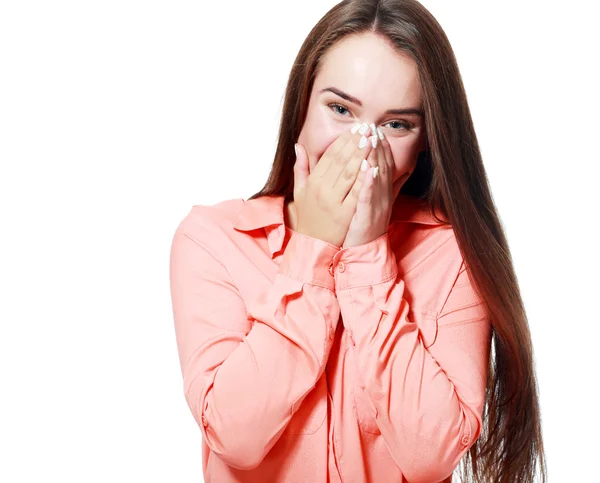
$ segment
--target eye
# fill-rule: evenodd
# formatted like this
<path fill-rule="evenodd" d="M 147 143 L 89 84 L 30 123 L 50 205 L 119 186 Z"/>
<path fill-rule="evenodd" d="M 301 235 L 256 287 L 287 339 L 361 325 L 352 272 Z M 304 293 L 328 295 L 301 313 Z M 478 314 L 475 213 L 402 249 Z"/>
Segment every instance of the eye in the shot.
<path fill-rule="evenodd" d="M 395 121 L 391 121 L 387 124 L 394 124 L 398 125 L 398 124 L 403 127 L 403 129 L 393 128 L 391 129 L 394 130 L 398 130 L 396 131 L 405 130 L 410 130 L 413 126 L 409 123 L 405 121 L 393 120 Z"/>
<path fill-rule="evenodd" d="M 328 107 L 332 109 L 336 114 L 340 114 L 340 115 L 344 116 L 346 115 L 339 111 L 342 110 L 347 112 L 350 112 L 347 108 L 340 104 L 336 103 L 333 103 L 328 105 Z M 339 108 L 341 109 L 336 109 Z"/>
<path fill-rule="evenodd" d="M 412 124 L 406 121 L 395 120 L 390 122 L 386 124 L 393 124 L 400 126 L 391 129 L 397 131 L 410 130 L 413 126 Z M 335 113 L 345 117 L 349 117 L 343 112 L 350 113 L 350 111 L 344 106 L 338 103 L 332 103 L 327 106 L 335 112 Z"/>

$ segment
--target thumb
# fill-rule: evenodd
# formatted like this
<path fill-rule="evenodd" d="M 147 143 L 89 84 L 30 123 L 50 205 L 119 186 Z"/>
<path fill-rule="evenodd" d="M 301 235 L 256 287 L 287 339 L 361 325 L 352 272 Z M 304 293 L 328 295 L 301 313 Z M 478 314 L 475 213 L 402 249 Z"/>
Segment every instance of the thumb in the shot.
<path fill-rule="evenodd" d="M 308 157 L 304 148 L 301 144 L 297 143 L 294 145 L 296 153 L 296 161 L 294 165 L 294 191 L 298 190 L 302 190 L 306 184 L 307 180 L 309 176 L 309 166 Z"/>

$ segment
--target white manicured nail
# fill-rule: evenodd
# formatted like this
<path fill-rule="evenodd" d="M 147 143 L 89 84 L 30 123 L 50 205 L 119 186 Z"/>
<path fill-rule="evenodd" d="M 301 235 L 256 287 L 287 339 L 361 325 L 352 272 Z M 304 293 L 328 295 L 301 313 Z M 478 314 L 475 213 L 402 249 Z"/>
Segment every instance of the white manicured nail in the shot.
<path fill-rule="evenodd" d="M 361 164 L 361 171 L 366 171 L 370 165 L 366 159 L 363 159 L 362 163 Z"/>
<path fill-rule="evenodd" d="M 371 123 L 370 126 L 372 134 L 375 136 L 377 135 L 376 127 L 374 123 Z"/>
<path fill-rule="evenodd" d="M 373 171 L 373 178 L 376 178 L 378 174 L 379 167 L 375 167 Z"/>
<path fill-rule="evenodd" d="M 363 134 L 359 142 L 359 148 L 361 148 L 365 147 L 368 141 L 368 137 L 367 139 Z"/>
<path fill-rule="evenodd" d="M 356 123 L 351 129 L 352 134 L 354 134 L 360 129 L 361 125 L 360 123 Z"/>
<path fill-rule="evenodd" d="M 380 128 L 377 128 L 377 133 L 380 139 L 383 140 L 384 138 L 384 136 Z"/>
<path fill-rule="evenodd" d="M 360 128 L 359 131 L 360 134 L 363 135 L 369 130 L 369 127 L 367 123 L 362 123 Z"/>
<path fill-rule="evenodd" d="M 377 135 L 372 135 L 374 136 L 371 136 L 372 147 L 375 149 L 377 147 L 377 143 L 378 139 Z"/>

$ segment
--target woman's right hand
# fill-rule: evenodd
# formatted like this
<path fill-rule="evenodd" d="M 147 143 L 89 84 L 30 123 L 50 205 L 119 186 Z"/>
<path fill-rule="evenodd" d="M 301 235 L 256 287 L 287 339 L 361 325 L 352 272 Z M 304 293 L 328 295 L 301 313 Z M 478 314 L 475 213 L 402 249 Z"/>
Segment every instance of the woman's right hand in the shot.
<path fill-rule="evenodd" d="M 358 202 L 358 196 L 366 173 L 360 169 L 363 160 L 367 159 L 372 148 L 371 131 L 368 125 L 363 123 L 362 128 L 354 133 L 349 130 L 340 135 L 327 149 L 313 169 L 309 169 L 309 159 L 303 145 L 297 144 L 297 158 L 294 167 L 294 200 L 297 222 L 296 232 L 325 241 L 335 246 L 342 246 Z M 367 141 L 363 147 L 358 147 L 362 137 Z"/>

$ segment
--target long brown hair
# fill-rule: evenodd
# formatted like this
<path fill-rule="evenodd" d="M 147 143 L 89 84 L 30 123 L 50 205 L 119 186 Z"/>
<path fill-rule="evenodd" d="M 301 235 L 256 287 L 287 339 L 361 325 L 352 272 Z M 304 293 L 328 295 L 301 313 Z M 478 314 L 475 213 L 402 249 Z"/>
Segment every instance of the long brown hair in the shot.
<path fill-rule="evenodd" d="M 446 35 L 432 14 L 415 0 L 345 0 L 333 7 L 313 28 L 301 47 L 291 71 L 286 89 L 277 147 L 272 168 L 265 186 L 249 199 L 270 195 L 285 195 L 286 201 L 293 199 L 294 144 L 297 140 L 306 117 L 311 90 L 323 57 L 332 46 L 347 35 L 373 32 L 415 61 L 420 76 L 427 143 L 427 149 L 419 154 L 416 169 L 403 186 L 401 192 L 427 201 L 433 215 L 439 210 L 451 224 L 475 289 L 491 315 L 493 345 L 490 355 L 482 433 L 462 460 L 461 481 L 512 483 L 534 482 L 538 460 L 543 483 L 547 472 L 542 437 L 541 420 L 530 330 L 506 237 L 492 198 L 466 96 L 454 53 Z"/>

